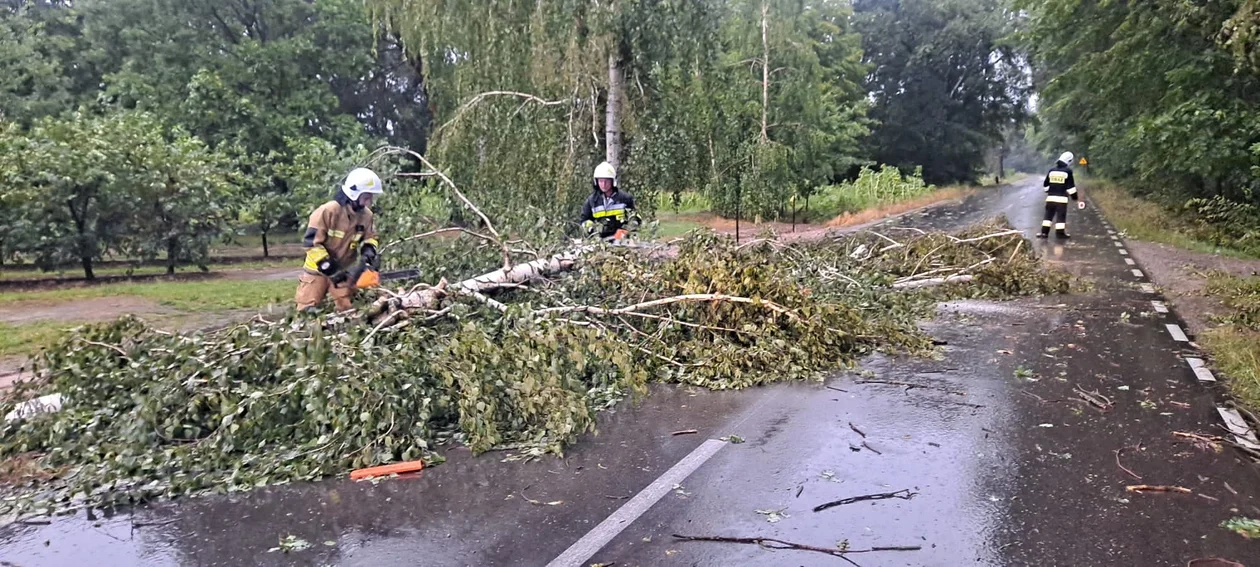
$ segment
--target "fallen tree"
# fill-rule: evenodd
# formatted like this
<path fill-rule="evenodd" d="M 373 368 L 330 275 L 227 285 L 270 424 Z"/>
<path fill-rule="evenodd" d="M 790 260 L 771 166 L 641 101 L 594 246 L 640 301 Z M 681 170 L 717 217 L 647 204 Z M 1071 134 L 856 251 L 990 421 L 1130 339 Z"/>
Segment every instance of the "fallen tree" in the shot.
<path fill-rule="evenodd" d="M 870 351 L 930 353 L 932 341 L 915 327 L 942 299 L 1056 293 L 1068 290 L 1068 275 L 1043 269 L 1018 233 L 992 223 L 956 234 L 914 233 L 908 238 L 868 232 L 788 245 L 769 239 L 741 246 L 713 232 L 694 232 L 667 255 L 607 246 L 586 246 L 459 280 L 381 292 L 382 298 L 362 306 L 371 323 L 294 315 L 275 322 L 261 318 L 218 331 L 182 334 L 159 331 L 134 318 L 85 327 L 44 352 L 37 361 L 37 380 L 18 386 L 0 406 L 8 414 L 23 400 L 60 393 L 61 411 L 6 422 L 0 430 L 0 458 L 20 460 L 30 466 L 0 490 L 0 513 L 49 512 L 87 505 L 106 505 L 211 491 L 241 491 L 264 485 L 316 479 L 360 467 L 418 459 L 440 463 L 439 447 L 462 444 L 477 452 L 512 446 L 523 458 L 558 452 L 595 426 L 595 413 L 656 381 L 718 389 L 741 388 L 774 381 L 812 379 L 854 363 Z M 497 232 L 482 240 L 494 257 L 516 254 Z M 898 290 L 898 284 L 937 278 L 945 282 Z M 465 241 L 434 243 L 461 252 Z"/>

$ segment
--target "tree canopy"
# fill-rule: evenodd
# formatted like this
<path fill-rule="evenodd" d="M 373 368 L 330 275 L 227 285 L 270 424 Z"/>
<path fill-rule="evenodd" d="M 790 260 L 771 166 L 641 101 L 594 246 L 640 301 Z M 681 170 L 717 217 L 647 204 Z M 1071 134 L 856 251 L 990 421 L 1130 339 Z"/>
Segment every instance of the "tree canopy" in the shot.
<path fill-rule="evenodd" d="M 1255 56 L 1256 3 L 1249 1 L 1194 3 L 1171 1 L 1088 3 L 1054 0 L 1019 3 L 1031 14 L 1026 40 L 1035 55 L 1045 132 L 1049 143 L 1088 157 L 1091 172 L 1130 181 L 1137 191 L 1194 213 L 1223 231 L 1221 238 L 1255 245 L 1260 219 L 1257 173 L 1260 169 L 1260 83 Z"/>

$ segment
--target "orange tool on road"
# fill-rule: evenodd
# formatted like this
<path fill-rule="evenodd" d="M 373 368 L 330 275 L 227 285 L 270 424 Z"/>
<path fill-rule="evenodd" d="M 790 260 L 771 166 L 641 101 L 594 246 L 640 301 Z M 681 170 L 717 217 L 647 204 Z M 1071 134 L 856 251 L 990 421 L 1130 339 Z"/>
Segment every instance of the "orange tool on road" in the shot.
<path fill-rule="evenodd" d="M 372 477 L 387 476 L 391 474 L 400 474 L 419 471 L 423 469 L 423 461 L 418 460 L 408 462 L 398 463 L 354 470 L 350 474 L 351 480 L 360 480 Z"/>

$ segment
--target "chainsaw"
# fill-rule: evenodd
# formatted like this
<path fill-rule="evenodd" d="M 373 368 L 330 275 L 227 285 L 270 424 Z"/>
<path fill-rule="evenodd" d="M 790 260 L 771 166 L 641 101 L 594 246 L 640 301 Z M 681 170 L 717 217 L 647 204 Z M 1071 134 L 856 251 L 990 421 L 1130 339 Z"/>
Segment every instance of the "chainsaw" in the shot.
<path fill-rule="evenodd" d="M 359 268 L 354 275 L 356 289 L 366 289 L 379 286 L 383 282 L 396 280 L 413 279 L 418 278 L 421 273 L 419 269 L 407 269 L 388 272 L 383 273 L 379 272 L 373 267 L 364 265 Z"/>

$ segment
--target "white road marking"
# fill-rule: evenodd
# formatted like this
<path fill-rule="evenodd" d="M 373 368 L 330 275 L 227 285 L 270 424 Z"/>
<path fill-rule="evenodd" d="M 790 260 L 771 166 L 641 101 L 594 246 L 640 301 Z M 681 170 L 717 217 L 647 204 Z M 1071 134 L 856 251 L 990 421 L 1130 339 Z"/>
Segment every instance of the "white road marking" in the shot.
<path fill-rule="evenodd" d="M 1169 310 L 1163 301 L 1151 301 L 1154 310 L 1158 313 L 1164 314 L 1169 313 Z"/>
<path fill-rule="evenodd" d="M 1124 260 L 1126 264 L 1130 266 L 1135 265 L 1135 261 L 1130 258 L 1125 258 Z"/>
<path fill-rule="evenodd" d="M 1179 325 L 1173 324 L 1166 324 L 1166 327 L 1169 333 L 1175 341 L 1182 342 L 1189 342 L 1189 339 Z"/>
<path fill-rule="evenodd" d="M 1119 248 L 1122 247 L 1123 247 L 1123 243 L 1118 241 L 1114 242 L 1115 246 Z"/>
<path fill-rule="evenodd" d="M 1237 441 L 1242 446 L 1255 450 L 1260 450 L 1260 441 L 1258 441 L 1254 433 L 1240 415 L 1237 410 L 1218 407 L 1218 412 L 1221 416 L 1230 432 L 1234 434 Z"/>
<path fill-rule="evenodd" d="M 1118 251 L 1123 255 L 1128 255 L 1128 251 L 1125 249 L 1122 248 Z"/>
<path fill-rule="evenodd" d="M 1205 362 L 1201 359 L 1193 357 L 1186 357 L 1186 361 L 1195 373 L 1197 379 L 1202 382 L 1215 382 L 1216 380 L 1214 376 L 1206 366 Z"/>
<path fill-rule="evenodd" d="M 1154 285 L 1149 283 L 1140 283 L 1140 289 L 1145 293 L 1152 294 L 1156 293 Z"/>
<path fill-rule="evenodd" d="M 1113 230 L 1109 229 L 1107 231 L 1109 235 L 1114 235 L 1117 233 Z"/>
<path fill-rule="evenodd" d="M 1119 240 L 1119 238 L 1115 235 L 1113 234 L 1109 237 L 1113 240 Z"/>
<path fill-rule="evenodd" d="M 1141 270 L 1134 268 L 1136 269 L 1132 269 L 1132 272 L 1134 276 L 1139 278 L 1143 277 L 1143 274 Z"/>
<path fill-rule="evenodd" d="M 547 567 L 584 567 L 590 558 L 647 511 L 657 502 L 727 444 L 723 441 L 711 439 L 703 443 L 603 521 L 548 564 Z"/>

